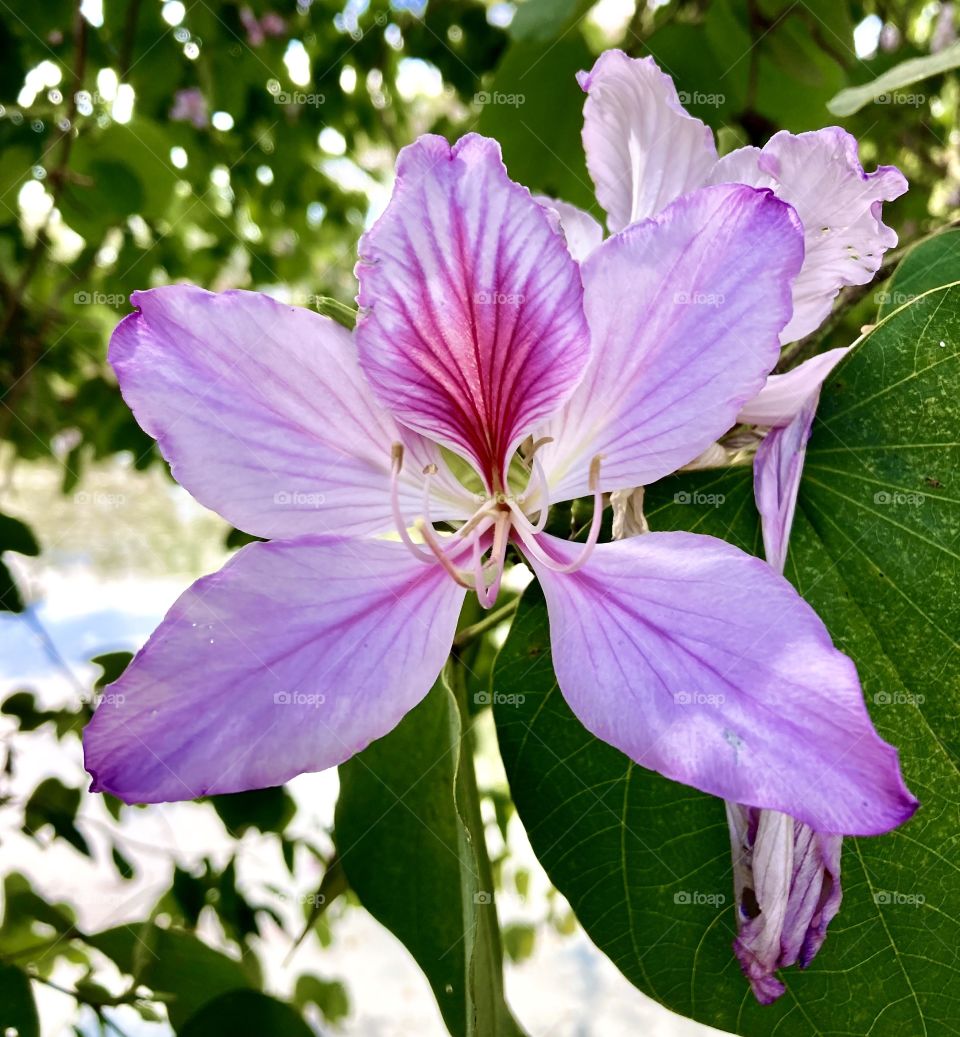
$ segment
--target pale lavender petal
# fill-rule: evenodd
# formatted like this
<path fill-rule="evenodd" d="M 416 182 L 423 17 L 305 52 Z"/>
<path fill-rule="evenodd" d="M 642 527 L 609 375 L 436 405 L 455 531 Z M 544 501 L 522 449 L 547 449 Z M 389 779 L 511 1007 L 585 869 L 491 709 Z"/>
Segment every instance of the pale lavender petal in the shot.
<path fill-rule="evenodd" d="M 765 556 L 768 563 L 781 573 L 784 569 L 806 450 L 819 398 L 819 389 L 814 394 L 788 425 L 772 429 L 758 448 L 754 463 L 754 491 L 757 507 L 760 514 Z"/>
<path fill-rule="evenodd" d="M 869 283 L 880 266 L 884 252 L 898 243 L 896 233 L 881 222 L 882 202 L 894 200 L 907 190 L 907 182 L 897 168 L 883 165 L 867 175 L 859 160 L 856 139 L 837 126 L 795 135 L 783 131 L 774 135 L 761 151 L 752 147 L 723 157 L 710 176 L 710 183 L 739 182 L 758 187 L 771 187 L 777 195 L 795 208 L 804 228 L 806 257 L 794 287 L 794 313 L 781 335 L 782 343 L 794 341 L 817 329 L 829 313 L 834 299 L 843 286 Z"/>
<path fill-rule="evenodd" d="M 779 811 L 763 810 L 728 802 L 726 806 L 731 838 L 738 931 L 733 947 L 757 999 L 765 1005 L 777 999 L 786 990 L 775 971 L 796 964 L 806 968 L 823 943 L 830 920 L 837 915 L 842 897 L 840 878 L 841 835 L 819 832 Z"/>
<path fill-rule="evenodd" d="M 886 832 L 910 817 L 918 805 L 902 782 L 895 748 L 882 741 L 871 725 L 853 662 L 834 648 L 822 622 L 796 591 L 764 562 L 714 538 L 684 533 L 652 533 L 597 546 L 587 563 L 573 573 L 556 573 L 534 558 L 530 559 L 544 590 L 550 616 L 553 663 L 561 691 L 584 726 L 641 765 L 727 800 L 787 812 L 819 830 L 864 835 Z M 571 564 L 583 546 L 541 535 L 540 543 L 556 562 Z"/>
<path fill-rule="evenodd" d="M 822 383 L 851 347 L 839 347 L 811 357 L 793 369 L 783 374 L 769 376 L 763 388 L 757 396 L 743 407 L 737 417 L 739 423 L 759 425 L 769 427 L 782 426 L 790 423 L 813 395 L 818 394 Z"/>
<path fill-rule="evenodd" d="M 390 505 L 391 444 L 402 439 L 423 461 L 418 469 L 408 465 L 400 496 L 404 509 L 414 513 L 421 508 L 423 463 L 443 463 L 436 450 L 399 426 L 374 400 L 360 370 L 351 334 L 335 322 L 306 309 L 282 304 L 258 293 L 234 291 L 217 294 L 181 284 L 133 294 L 131 301 L 139 310 L 119 323 L 108 350 L 124 398 L 146 432 L 155 437 L 177 480 L 199 500 L 238 527 L 261 537 L 287 538 L 316 533 L 369 533 L 394 528 Z M 450 477 L 440 476 L 434 502 L 437 517 L 457 518 L 472 511 L 472 502 Z"/>
<path fill-rule="evenodd" d="M 535 422 L 542 421 L 565 401 L 581 377 L 589 350 L 579 271 L 556 230 L 556 219 L 507 176 L 496 142 L 470 134 L 451 147 L 443 138 L 426 135 L 400 153 L 394 194 L 384 214 L 361 241 L 358 267 L 362 313 L 357 329 L 361 363 L 380 401 L 405 424 L 471 457 L 490 484 L 501 478 L 509 455 Z"/>
<path fill-rule="evenodd" d="M 705 188 L 677 200 L 655 219 L 636 224 L 603 243 L 582 266 L 593 353 L 584 379 L 565 408 L 536 434 L 554 438 L 539 453 L 554 502 L 586 494 L 591 459 L 602 454 L 601 483 L 605 491 L 649 484 L 692 460 L 732 426 L 741 407 L 756 395 L 779 355 L 778 333 L 790 316 L 790 285 L 802 261 L 802 235 L 791 208 L 768 193 L 737 185 Z"/>
<path fill-rule="evenodd" d="M 717 158 L 712 130 L 683 109 L 672 79 L 660 70 L 651 57 L 631 58 L 618 49 L 603 52 L 588 73 L 580 72 L 577 80 L 588 95 L 584 108 L 583 140 L 588 169 L 596 187 L 597 199 L 608 215 L 608 228 L 615 233 L 635 221 L 655 215 L 680 195 L 705 185 Z"/>
<path fill-rule="evenodd" d="M 304 771 L 318 771 L 342 762 L 391 729 L 429 691 L 449 652 L 464 594 L 439 565 L 423 564 L 400 543 L 318 536 L 297 541 L 250 544 L 233 557 L 220 572 L 200 579 L 176 601 L 163 621 L 117 682 L 110 686 L 84 734 L 85 764 L 94 779 L 93 790 L 110 792 L 127 802 L 157 802 L 277 785 Z"/>
<path fill-rule="evenodd" d="M 578 261 L 585 259 L 603 241 L 603 231 L 601 225 L 588 213 L 571 204 L 544 196 L 535 196 L 535 201 L 556 213 L 571 256 Z"/>

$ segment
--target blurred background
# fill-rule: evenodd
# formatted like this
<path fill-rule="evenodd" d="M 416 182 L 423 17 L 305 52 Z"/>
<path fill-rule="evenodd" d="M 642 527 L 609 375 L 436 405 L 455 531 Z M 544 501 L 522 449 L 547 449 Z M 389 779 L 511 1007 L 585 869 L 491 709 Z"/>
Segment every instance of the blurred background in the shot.
<path fill-rule="evenodd" d="M 716 129 L 722 150 L 836 122 L 825 105 L 842 89 L 869 81 L 908 58 L 953 53 L 959 19 L 953 3 L 825 0 L 528 0 L 524 3 L 393 0 L 231 2 L 164 0 L 0 0 L 0 884 L 0 1022 L 29 1035 L 171 1034 L 162 997 L 141 996 L 130 975 L 196 1009 L 218 991 L 252 986 L 290 1002 L 315 1032 L 364 1035 L 443 1034 L 430 987 L 407 952 L 330 874 L 337 773 L 302 776 L 283 789 L 140 809 L 87 793 L 78 734 L 101 694 L 189 581 L 219 566 L 246 539 L 174 485 L 159 454 L 123 404 L 105 359 L 108 338 L 136 289 L 184 280 L 212 289 L 250 288 L 351 321 L 356 241 L 388 199 L 397 150 L 428 130 L 453 139 L 474 129 L 499 139 L 511 176 L 535 190 L 597 211 L 579 140 L 583 97 L 573 76 L 610 45 L 653 56 L 673 75 L 689 109 Z M 536 863 L 509 803 L 491 724 L 479 718 L 480 781 L 507 957 L 506 995 L 530 1034 L 686 1037 L 710 1032 L 647 1001 L 593 948 Z M 897 163 L 911 181 L 911 191 L 884 212 L 905 243 L 958 215 L 957 80 L 949 71 L 872 102 L 840 122 L 860 138 L 863 164 Z"/>

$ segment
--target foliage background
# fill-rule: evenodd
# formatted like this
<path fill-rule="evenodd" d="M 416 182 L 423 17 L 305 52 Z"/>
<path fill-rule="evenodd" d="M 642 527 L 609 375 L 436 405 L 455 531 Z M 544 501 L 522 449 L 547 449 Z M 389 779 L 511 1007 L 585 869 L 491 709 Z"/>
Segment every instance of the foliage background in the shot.
<path fill-rule="evenodd" d="M 596 210 L 580 147 L 582 96 L 573 76 L 608 45 L 657 56 L 696 114 L 716 129 L 723 149 L 833 122 L 825 104 L 842 89 L 869 81 L 908 58 L 942 52 L 957 39 L 953 3 L 744 0 L 643 3 L 574 0 L 294 3 L 116 0 L 81 4 L 0 0 L 0 557 L 1 645 L 0 788 L 0 1016 L 25 1037 L 39 1032 L 34 1000 L 40 998 L 47 1032 L 126 1032 L 235 1033 L 242 1024 L 266 1032 L 406 1032 L 400 1008 L 373 1030 L 370 984 L 358 1004 L 346 972 L 372 966 L 349 946 L 359 899 L 404 941 L 417 961 L 440 959 L 441 917 L 451 889 L 471 904 L 485 884 L 468 891 L 437 877 L 435 925 L 413 925 L 402 884 L 414 868 L 442 873 L 442 854 L 416 839 L 416 818 L 433 809 L 434 772 L 392 773 L 390 759 L 344 770 L 339 833 L 377 809 L 385 787 L 412 789 L 428 773 L 426 801 L 392 814 L 393 828 L 358 828 L 356 861 L 382 862 L 396 893 L 376 903 L 378 878 L 340 860 L 333 836 L 336 776 L 205 804 L 140 810 L 86 794 L 78 735 L 102 686 L 116 675 L 178 588 L 245 540 L 177 493 L 151 440 L 135 426 L 105 362 L 106 340 L 135 289 L 186 279 L 212 289 L 252 288 L 350 320 L 356 239 L 387 201 L 396 151 L 424 131 L 456 137 L 473 129 L 499 138 L 511 176 L 535 190 Z M 503 947 L 518 976 L 539 942 L 581 939 L 569 908 L 521 846 L 484 696 L 502 630 L 471 645 L 464 712 L 436 688 L 410 737 L 474 729 L 480 752 L 480 809 L 493 859 L 488 885 L 534 907 L 503 926 Z M 956 218 L 958 208 L 957 79 L 947 71 L 840 120 L 860 139 L 863 164 L 895 163 L 908 175 L 912 191 L 884 211 L 905 244 Z M 593 1012 L 598 989 L 641 1005 L 639 992 L 598 979 L 574 995 L 579 1012 L 534 1003 L 508 982 L 516 1015 L 533 1032 L 573 1033 Z M 846 344 L 889 300 L 881 283 L 854 302 L 830 328 L 828 345 Z M 457 985 L 457 955 L 428 972 L 448 1027 L 465 1026 Z M 307 954 L 278 966 L 276 951 L 303 936 Z M 642 1016 L 665 1033 L 700 1032 L 663 1016 Z M 639 1020 L 625 1009 L 594 1032 L 612 1033 Z M 24 676 L 34 659 L 51 674 L 41 682 Z"/>

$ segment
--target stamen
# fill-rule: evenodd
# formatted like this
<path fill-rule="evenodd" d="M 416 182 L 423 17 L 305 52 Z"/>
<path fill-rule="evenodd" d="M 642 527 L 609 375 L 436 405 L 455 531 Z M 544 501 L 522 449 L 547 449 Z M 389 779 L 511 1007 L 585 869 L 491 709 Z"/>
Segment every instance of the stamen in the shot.
<path fill-rule="evenodd" d="M 479 537 L 474 543 L 474 570 L 476 590 L 478 601 L 482 608 L 489 609 L 497 599 L 502 579 L 506 552 L 509 540 L 508 534 L 511 522 L 509 513 L 499 512 L 495 521 L 496 526 L 489 560 L 484 567 L 481 560 L 482 556 L 479 545 Z M 484 571 L 486 567 L 493 567 L 494 578 L 490 586 L 486 586 Z"/>
<path fill-rule="evenodd" d="M 435 531 L 422 519 L 418 519 L 415 527 L 421 534 L 434 556 L 443 566 L 455 583 L 467 589 L 474 589 L 473 585 L 469 583 L 461 572 L 452 562 L 443 548 Z"/>
<path fill-rule="evenodd" d="M 430 563 L 434 561 L 433 557 L 412 540 L 408 532 L 408 526 L 402 514 L 399 499 L 399 476 L 402 469 L 404 454 L 404 446 L 400 443 L 393 443 L 392 448 L 391 503 L 392 513 L 397 531 L 403 543 L 419 560 Z"/>
<path fill-rule="evenodd" d="M 602 521 L 603 503 L 603 495 L 599 481 L 601 457 L 600 454 L 591 461 L 589 481 L 590 488 L 594 494 L 594 509 L 590 529 L 582 550 L 578 557 L 572 562 L 562 566 L 547 555 L 536 541 L 534 530 L 528 519 L 524 522 L 515 522 L 518 534 L 524 546 L 535 559 L 546 568 L 559 573 L 571 573 L 582 567 L 590 557 L 598 541 Z M 511 504 L 511 509 L 517 514 L 522 515 L 518 508 Z"/>

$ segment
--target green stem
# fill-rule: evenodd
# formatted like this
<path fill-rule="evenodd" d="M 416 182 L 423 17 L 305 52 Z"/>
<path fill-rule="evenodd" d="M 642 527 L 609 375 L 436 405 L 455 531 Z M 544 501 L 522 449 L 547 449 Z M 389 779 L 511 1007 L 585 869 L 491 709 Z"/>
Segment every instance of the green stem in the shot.
<path fill-rule="evenodd" d="M 466 646 L 513 614 L 519 605 L 519 596 L 498 609 L 491 612 L 481 620 L 459 631 L 454 638 L 454 645 L 455 649 Z"/>
<path fill-rule="evenodd" d="M 495 885 L 492 867 L 487 850 L 474 762 L 476 746 L 473 730 L 474 719 L 469 712 L 465 672 L 456 646 L 447 667 L 447 683 L 457 703 L 461 726 L 460 755 L 456 780 L 457 803 L 477 865 L 476 926 L 472 939 L 473 951 L 468 957 L 474 981 L 471 985 L 476 996 L 485 998 L 485 1004 L 473 1004 L 474 1018 L 467 1032 L 482 1037 L 522 1037 L 523 1032 L 510 1013 L 504 997 L 503 980 L 503 953 L 495 902 Z"/>

